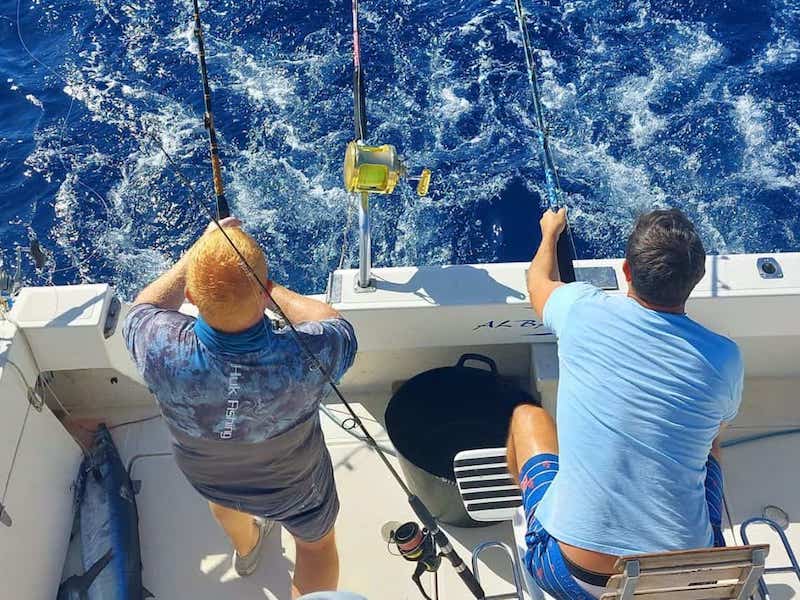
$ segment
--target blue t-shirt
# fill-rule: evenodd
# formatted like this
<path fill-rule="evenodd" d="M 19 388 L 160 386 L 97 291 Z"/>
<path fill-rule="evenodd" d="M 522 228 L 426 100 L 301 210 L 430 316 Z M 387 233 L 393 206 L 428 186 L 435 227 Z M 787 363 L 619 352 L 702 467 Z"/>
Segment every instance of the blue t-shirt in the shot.
<path fill-rule="evenodd" d="M 570 545 L 612 555 L 621 555 L 707 547 L 714 545 L 704 488 L 708 455 L 721 423 L 733 420 L 741 402 L 743 367 L 739 350 L 734 341 L 714 333 L 685 316 L 648 310 L 632 298 L 608 295 L 587 283 L 575 283 L 556 288 L 545 305 L 543 323 L 558 335 L 560 376 L 558 389 L 557 422 L 560 468 L 536 512 L 537 518 L 553 537 Z"/>
<path fill-rule="evenodd" d="M 216 331 L 202 321 L 173 310 L 161 309 L 148 304 L 134 306 L 125 320 L 123 334 L 129 351 L 145 381 L 156 397 L 170 429 L 191 438 L 256 443 L 281 435 L 313 416 L 329 389 L 324 377 L 300 348 L 288 328 L 274 329 L 267 319 L 245 332 L 231 335 Z M 358 348 L 353 327 L 342 317 L 315 322 L 300 323 L 296 327 L 305 344 L 334 379 L 339 379 L 352 364 Z"/>

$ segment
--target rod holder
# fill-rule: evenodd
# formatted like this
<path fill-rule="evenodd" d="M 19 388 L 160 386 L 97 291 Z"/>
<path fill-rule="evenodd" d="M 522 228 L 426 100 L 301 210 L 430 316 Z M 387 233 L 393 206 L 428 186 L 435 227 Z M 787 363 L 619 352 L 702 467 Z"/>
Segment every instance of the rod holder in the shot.
<path fill-rule="evenodd" d="M 357 284 L 357 291 L 374 291 L 375 288 L 371 285 L 371 222 L 370 217 L 369 192 L 361 192 L 359 199 L 359 272 Z"/>
<path fill-rule="evenodd" d="M 404 178 L 410 181 L 417 181 L 417 192 L 421 197 L 428 194 L 432 172 L 425 168 L 418 177 L 409 177 L 408 172 L 399 156 L 395 147 L 389 144 L 374 146 L 365 145 L 360 139 L 349 143 L 346 147 L 343 168 L 343 179 L 345 190 L 359 195 L 359 273 L 356 290 L 362 292 L 375 290 L 371 283 L 371 232 L 369 194 L 389 195 L 393 193 L 399 181 Z"/>

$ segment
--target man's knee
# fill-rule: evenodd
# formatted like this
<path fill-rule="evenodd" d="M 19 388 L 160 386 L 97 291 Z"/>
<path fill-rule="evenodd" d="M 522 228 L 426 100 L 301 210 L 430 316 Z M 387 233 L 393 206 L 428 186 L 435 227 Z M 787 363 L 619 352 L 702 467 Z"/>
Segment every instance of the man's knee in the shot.
<path fill-rule="evenodd" d="M 558 454 L 558 446 L 555 423 L 547 411 L 539 406 L 524 404 L 516 407 L 513 413 L 510 428 L 510 439 L 513 443 L 513 449 L 516 460 L 516 467 L 521 468 L 526 460 L 535 455 L 545 453 Z"/>
<path fill-rule="evenodd" d="M 330 550 L 331 547 L 336 548 L 335 533 L 335 529 L 332 529 L 321 538 L 314 541 L 305 541 L 295 536 L 295 542 L 298 549 L 310 552 L 321 552 Z"/>
<path fill-rule="evenodd" d="M 235 510 L 215 503 L 211 501 L 207 501 L 213 516 L 220 522 L 224 522 L 246 517 L 245 514 Z"/>
<path fill-rule="evenodd" d="M 519 435 L 524 437 L 528 435 L 532 435 L 536 430 L 553 422 L 550 416 L 543 408 L 528 404 L 520 404 L 513 411 L 510 428 L 513 436 Z"/>

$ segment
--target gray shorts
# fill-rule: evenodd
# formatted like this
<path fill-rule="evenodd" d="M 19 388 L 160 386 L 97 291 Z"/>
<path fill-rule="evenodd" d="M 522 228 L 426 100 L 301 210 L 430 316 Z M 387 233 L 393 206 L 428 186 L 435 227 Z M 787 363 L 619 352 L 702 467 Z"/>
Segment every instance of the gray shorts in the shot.
<path fill-rule="evenodd" d="M 306 542 L 316 542 L 332 530 L 338 514 L 339 504 L 331 458 L 323 438 L 319 422 L 319 415 L 315 415 L 279 436 L 257 443 L 242 443 L 229 440 L 209 440 L 189 437 L 173 430 L 173 448 L 177 464 L 192 485 L 208 500 L 225 507 L 279 522 L 294 536 Z"/>
<path fill-rule="evenodd" d="M 247 500 L 238 502 L 237 510 L 253 515 L 267 518 L 278 522 L 295 537 L 307 542 L 318 541 L 333 529 L 340 508 L 331 459 L 326 447 L 323 454 L 318 460 L 318 467 L 309 479 L 292 488 L 288 494 L 280 494 L 280 498 L 270 498 L 268 502 L 253 503 Z"/>

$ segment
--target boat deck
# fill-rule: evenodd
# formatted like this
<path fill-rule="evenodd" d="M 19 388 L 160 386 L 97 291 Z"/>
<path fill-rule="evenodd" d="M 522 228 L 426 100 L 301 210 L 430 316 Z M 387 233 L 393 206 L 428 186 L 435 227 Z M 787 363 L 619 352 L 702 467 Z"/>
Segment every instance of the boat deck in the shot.
<path fill-rule="evenodd" d="M 249 578 L 239 578 L 231 567 L 232 550 L 227 539 L 210 514 L 206 503 L 185 480 L 171 456 L 167 429 L 162 419 L 117 428 L 112 433 L 124 462 L 131 465 L 132 478 L 143 482 L 137 501 L 139 513 L 144 585 L 160 600 L 188 598 L 199 600 L 221 598 L 289 598 L 290 577 L 294 567 L 294 549 L 291 536 L 279 526 L 270 533 L 258 571 Z M 392 553 L 379 534 L 384 522 L 410 520 L 414 518 L 402 492 L 371 449 L 323 416 L 323 427 L 333 460 L 341 504 L 337 528 L 337 538 L 341 561 L 340 589 L 357 592 L 369 598 L 415 599 L 421 596 L 410 578 L 414 566 Z M 480 529 L 446 528 L 457 550 L 465 561 L 470 561 L 469 548 L 486 539 L 511 539 L 511 529 L 509 523 Z M 487 554 L 489 563 L 484 571 L 484 581 L 490 590 L 512 591 L 512 573 L 501 557 Z M 460 582 L 445 561 L 438 577 L 439 597 L 461 597 Z M 114 409 L 105 416 L 110 424 L 137 418 L 148 411 L 138 409 Z M 382 428 L 359 404 L 359 410 L 379 443 L 391 446 Z M 424 583 L 432 594 L 434 583 L 433 576 L 425 575 Z"/>
<path fill-rule="evenodd" d="M 132 477 L 143 482 L 138 499 L 144 584 L 160 600 L 180 599 L 255 598 L 288 599 L 294 548 L 288 533 L 276 527 L 268 538 L 259 570 L 251 578 L 238 578 L 231 566 L 231 548 L 220 528 L 214 523 L 203 499 L 187 483 L 169 454 L 168 432 L 160 419 L 114 429 L 113 434 L 125 463 L 133 462 Z M 380 527 L 387 521 L 413 519 L 402 493 L 372 450 L 323 416 L 323 426 L 334 464 L 341 505 L 337 534 L 341 560 L 340 589 L 356 592 L 370 599 L 419 599 L 420 595 L 410 578 L 414 566 L 392 553 L 380 536 Z M 730 447 L 725 452 L 726 495 L 732 522 L 727 523 L 726 536 L 730 545 L 739 542 L 739 525 L 749 517 L 760 515 L 766 504 L 781 507 L 791 520 L 787 533 L 794 545 L 800 549 L 800 497 L 795 465 L 800 464 L 800 435 L 774 438 Z M 497 539 L 512 543 L 510 523 L 475 529 L 445 527 L 461 557 L 470 560 L 470 549 L 483 540 Z M 488 595 L 513 591 L 511 571 L 501 553 L 486 553 L 488 562 L 480 573 Z M 767 402 L 758 407 L 752 401 L 746 404 L 730 435 L 735 438 L 772 428 L 775 422 L 765 417 L 771 403 Z M 429 574 L 423 578 L 431 596 L 437 583 L 439 598 L 465 598 L 470 597 L 447 562 L 439 570 L 438 583 Z M 773 600 L 787 600 L 800 594 L 800 581 L 792 574 L 767 576 Z M 751 541 L 772 543 L 768 566 L 786 565 L 788 560 L 775 535 L 761 527 L 753 527 Z M 376 399 L 363 399 L 358 408 L 379 443 L 391 445 L 380 423 L 371 413 L 382 403 Z M 112 424 L 154 413 L 150 407 L 107 409 L 103 415 Z M 784 419 L 781 426 L 793 425 Z"/>

